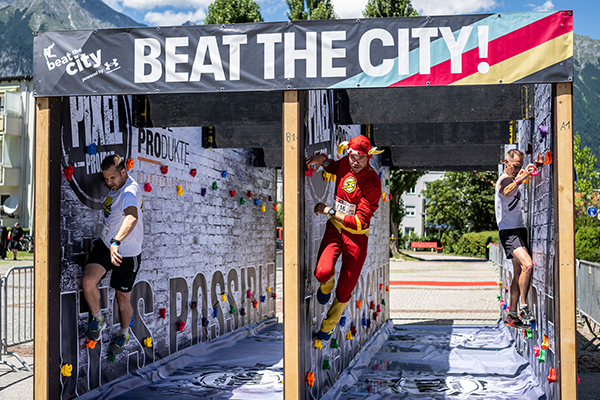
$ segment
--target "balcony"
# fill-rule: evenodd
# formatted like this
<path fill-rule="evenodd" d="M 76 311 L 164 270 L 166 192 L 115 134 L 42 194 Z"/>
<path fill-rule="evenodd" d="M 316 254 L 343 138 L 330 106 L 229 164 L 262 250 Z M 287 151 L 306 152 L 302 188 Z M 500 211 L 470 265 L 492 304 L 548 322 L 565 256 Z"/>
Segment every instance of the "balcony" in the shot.
<path fill-rule="evenodd" d="M 0 186 L 20 186 L 21 182 L 20 181 L 21 168 L 12 168 L 0 166 Z"/>

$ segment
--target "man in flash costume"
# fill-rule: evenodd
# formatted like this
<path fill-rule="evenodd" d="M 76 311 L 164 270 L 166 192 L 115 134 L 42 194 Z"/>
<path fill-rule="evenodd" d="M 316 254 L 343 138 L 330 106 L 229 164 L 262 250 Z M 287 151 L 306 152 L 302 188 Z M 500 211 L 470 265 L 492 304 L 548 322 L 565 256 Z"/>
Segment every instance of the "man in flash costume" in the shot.
<path fill-rule="evenodd" d="M 348 149 L 348 154 L 338 161 L 333 160 L 322 154 L 316 154 L 306 160 L 308 166 L 314 165 L 316 171 L 322 164 L 326 172 L 336 175 L 336 182 L 335 186 L 336 202 L 333 208 L 319 202 L 314 208 L 315 214 L 329 215 L 329 219 L 319 250 L 315 275 L 320 284 L 317 294 L 317 300 L 323 305 L 329 302 L 335 283 L 335 264 L 341 254 L 342 264 L 334 300 L 316 336 L 320 340 L 329 340 L 335 326 L 339 321 L 360 276 L 367 253 L 370 220 L 377 209 L 381 195 L 381 182 L 378 174 L 368 165 L 372 155 L 382 153 L 374 148 L 366 137 L 361 135 L 341 144 Z"/>

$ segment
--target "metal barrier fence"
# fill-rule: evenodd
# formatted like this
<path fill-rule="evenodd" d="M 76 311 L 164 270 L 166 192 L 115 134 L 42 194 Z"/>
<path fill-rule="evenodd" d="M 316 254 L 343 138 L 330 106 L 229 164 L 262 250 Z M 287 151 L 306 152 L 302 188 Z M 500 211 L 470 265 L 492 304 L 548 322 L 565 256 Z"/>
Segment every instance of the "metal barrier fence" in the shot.
<path fill-rule="evenodd" d="M 501 265 L 502 263 L 502 256 L 501 252 L 500 245 L 496 243 L 489 243 L 489 260 L 497 264 L 497 265 Z"/>
<path fill-rule="evenodd" d="M 15 352 L 9 351 L 9 347 L 24 344 L 33 341 L 34 335 L 33 323 L 34 313 L 34 291 L 33 266 L 26 266 L 22 267 L 13 267 L 8 270 L 4 277 L 0 277 L 0 363 L 8 365 L 14 371 L 20 370 L 8 361 L 2 360 L 2 355 L 13 355 L 23 366 L 21 369 L 32 371 L 30 366 L 23 359 L 20 355 Z"/>
<path fill-rule="evenodd" d="M 582 260 L 576 260 L 576 275 L 577 305 L 578 317 L 583 316 L 591 332 L 593 332 L 589 322 L 590 320 L 600 327 L 600 264 Z M 581 350 L 585 349 L 593 344 L 596 340 L 600 340 L 600 337 L 596 336 L 589 341 L 585 345 Z M 600 347 L 599 342 L 592 350 Z"/>

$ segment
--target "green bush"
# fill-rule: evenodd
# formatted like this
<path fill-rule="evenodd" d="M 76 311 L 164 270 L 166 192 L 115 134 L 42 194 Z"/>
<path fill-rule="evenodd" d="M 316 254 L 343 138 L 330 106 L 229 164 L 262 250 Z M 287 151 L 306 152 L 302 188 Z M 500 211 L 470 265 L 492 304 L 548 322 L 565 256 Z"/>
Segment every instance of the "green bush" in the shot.
<path fill-rule="evenodd" d="M 578 229 L 575 236 L 576 258 L 592 262 L 600 262 L 600 228 L 593 226 L 583 226 Z"/>
<path fill-rule="evenodd" d="M 498 243 L 499 239 L 497 231 L 470 232 L 463 234 L 458 231 L 450 231 L 443 234 L 442 239 L 442 244 L 444 247 L 444 253 L 448 253 L 482 258 L 486 258 L 488 254 L 488 244 L 491 242 Z"/>

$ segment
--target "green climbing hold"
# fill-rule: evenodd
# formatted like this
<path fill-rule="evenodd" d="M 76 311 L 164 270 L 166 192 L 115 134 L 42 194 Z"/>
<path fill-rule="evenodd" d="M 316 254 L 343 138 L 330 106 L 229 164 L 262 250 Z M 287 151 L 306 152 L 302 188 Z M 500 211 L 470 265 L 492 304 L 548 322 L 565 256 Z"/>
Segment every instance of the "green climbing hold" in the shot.
<path fill-rule="evenodd" d="M 217 181 L 213 182 L 212 187 L 213 190 L 217 190 L 218 188 L 217 182 L 215 182 Z"/>
<path fill-rule="evenodd" d="M 385 305 L 385 299 L 382 299 L 381 302 L 382 305 Z"/>
<path fill-rule="evenodd" d="M 115 355 L 111 353 L 109 353 L 108 356 L 108 360 L 111 362 L 115 362 Z"/>
<path fill-rule="evenodd" d="M 323 361 L 323 369 L 327 370 L 331 370 L 331 368 L 330 361 L 327 359 Z"/>
<path fill-rule="evenodd" d="M 331 344 L 331 348 L 339 348 L 339 343 L 338 345 L 337 339 L 333 338 L 335 339 L 332 339 Z"/>
<path fill-rule="evenodd" d="M 389 179 L 386 179 L 385 184 L 386 186 L 390 186 Z"/>
<path fill-rule="evenodd" d="M 233 314 L 235 314 L 236 310 L 234 306 L 232 304 L 230 308 L 230 313 Z"/>
<path fill-rule="evenodd" d="M 545 361 L 545 350 L 543 349 L 540 350 L 540 355 L 538 357 L 539 362 L 541 362 Z"/>
<path fill-rule="evenodd" d="M 497 296 L 497 301 L 500 301 L 501 300 L 501 296 L 499 293 Z"/>
<path fill-rule="evenodd" d="M 240 200 L 240 204 L 243 205 L 245 205 L 246 202 L 243 196 Z"/>
<path fill-rule="evenodd" d="M 526 339 L 531 339 L 533 336 L 532 329 L 528 329 L 526 332 Z"/>

